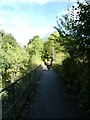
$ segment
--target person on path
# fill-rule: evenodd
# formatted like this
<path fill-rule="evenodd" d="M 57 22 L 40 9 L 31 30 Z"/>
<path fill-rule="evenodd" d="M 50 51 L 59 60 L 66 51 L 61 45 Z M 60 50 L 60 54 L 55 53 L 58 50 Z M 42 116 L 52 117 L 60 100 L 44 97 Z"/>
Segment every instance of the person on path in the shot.
<path fill-rule="evenodd" d="M 47 66 L 48 70 L 49 70 L 51 66 L 51 62 L 49 58 L 47 61 Z"/>

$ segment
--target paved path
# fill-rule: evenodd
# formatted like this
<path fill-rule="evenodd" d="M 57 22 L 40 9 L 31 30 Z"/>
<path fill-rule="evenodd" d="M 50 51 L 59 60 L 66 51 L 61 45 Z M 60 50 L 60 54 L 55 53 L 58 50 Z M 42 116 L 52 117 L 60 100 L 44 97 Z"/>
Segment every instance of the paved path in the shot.
<path fill-rule="evenodd" d="M 78 106 L 76 102 L 72 99 L 67 91 L 65 91 L 62 83 L 62 79 L 59 78 L 57 73 L 56 73 L 52 70 L 43 70 L 43 72 L 40 78 L 36 92 L 33 97 L 30 105 L 26 113 L 25 114 L 24 118 L 26 119 L 27 118 L 82 118 L 84 117 L 84 113 L 83 115 L 78 108 Z"/>

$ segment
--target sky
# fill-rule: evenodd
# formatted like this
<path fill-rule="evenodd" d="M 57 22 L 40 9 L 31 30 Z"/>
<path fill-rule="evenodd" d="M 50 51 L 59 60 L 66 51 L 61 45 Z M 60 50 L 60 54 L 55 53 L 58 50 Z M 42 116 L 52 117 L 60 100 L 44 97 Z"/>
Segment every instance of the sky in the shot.
<path fill-rule="evenodd" d="M 42 39 L 46 36 L 56 30 L 53 27 L 57 25 L 56 20 L 56 16 L 61 17 L 62 15 L 65 11 L 67 7 L 68 6 L 75 3 L 78 0 L 69 0 L 69 3 L 68 0 L 0 0 L 0 29 L 2 29 L 7 33 L 8 33 L 12 34 L 19 44 L 26 45 L 28 43 L 29 39 L 31 39 L 34 37 L 32 36 L 39 35 Z"/>

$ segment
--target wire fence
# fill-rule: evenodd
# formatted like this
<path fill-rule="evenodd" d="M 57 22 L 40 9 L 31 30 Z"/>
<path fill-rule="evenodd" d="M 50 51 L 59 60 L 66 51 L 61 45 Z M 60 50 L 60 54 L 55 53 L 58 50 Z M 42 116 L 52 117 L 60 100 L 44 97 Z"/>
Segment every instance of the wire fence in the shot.
<path fill-rule="evenodd" d="M 42 70 L 42 66 L 40 64 L 38 67 L 26 75 L 21 78 L 17 80 L 9 86 L 1 90 L 0 92 L 2 100 L 2 119 L 11 119 L 11 118 L 16 120 L 20 113 L 24 105 L 27 100 L 28 97 L 32 92 L 35 86 L 38 81 Z"/>

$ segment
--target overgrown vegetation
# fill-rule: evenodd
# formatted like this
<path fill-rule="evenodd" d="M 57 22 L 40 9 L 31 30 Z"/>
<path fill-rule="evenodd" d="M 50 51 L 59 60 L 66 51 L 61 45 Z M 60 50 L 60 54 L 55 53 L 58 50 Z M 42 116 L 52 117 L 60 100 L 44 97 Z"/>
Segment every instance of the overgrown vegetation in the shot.
<path fill-rule="evenodd" d="M 90 71 L 90 35 L 90 6 L 89 4 L 85 4 L 77 3 L 78 5 L 78 7 L 76 8 L 78 11 L 77 15 L 78 19 L 73 19 L 73 17 L 70 18 L 70 17 L 67 13 L 64 17 L 63 15 L 64 20 L 60 19 L 59 18 L 57 22 L 58 26 L 59 27 L 55 27 L 59 34 L 61 39 L 58 41 L 62 47 L 61 51 L 68 55 L 67 56 L 62 62 L 62 64 L 59 71 L 61 70 L 63 77 L 64 75 L 66 87 L 70 90 L 73 96 L 79 101 L 80 105 L 80 107 L 84 110 L 88 112 L 90 112 L 90 73 L 89 75 Z M 56 65 L 56 69 L 57 68 L 60 66 Z M 73 8 L 74 9 L 74 5 Z M 55 66 L 54 67 L 55 69 Z"/>
<path fill-rule="evenodd" d="M 2 79 L 2 87 L 4 88 L 12 83 L 16 80 L 21 77 L 25 74 L 26 74 L 36 67 L 39 63 L 40 65 L 42 61 L 41 58 L 41 53 L 43 45 L 43 42 L 39 36 L 35 36 L 31 41 L 29 41 L 28 45 L 25 47 L 19 45 L 11 34 L 7 34 L 3 31 L 1 31 L 0 34 L 0 50 L 1 48 L 0 53 L 0 72 L 1 76 L 0 77 L 0 82 Z"/>
<path fill-rule="evenodd" d="M 6 89 L 0 93 L 2 96 L 2 113 L 3 111 L 2 117 L 8 118 L 19 117 L 18 115 L 21 114 L 22 109 L 32 91 L 34 91 L 36 84 L 36 83 L 38 80 L 39 75 L 41 74 L 42 68 L 41 66 L 37 67 L 40 64 L 42 64 L 41 54 L 43 45 L 43 42 L 39 36 L 35 36 L 31 39 L 30 40 L 27 46 L 21 46 L 19 45 L 11 34 L 7 34 L 3 31 L 0 31 L 0 90 L 4 88 Z M 17 109 L 17 110 L 15 113 L 14 110 Z M 37 68 L 37 69 L 34 68 L 38 67 Z"/>

